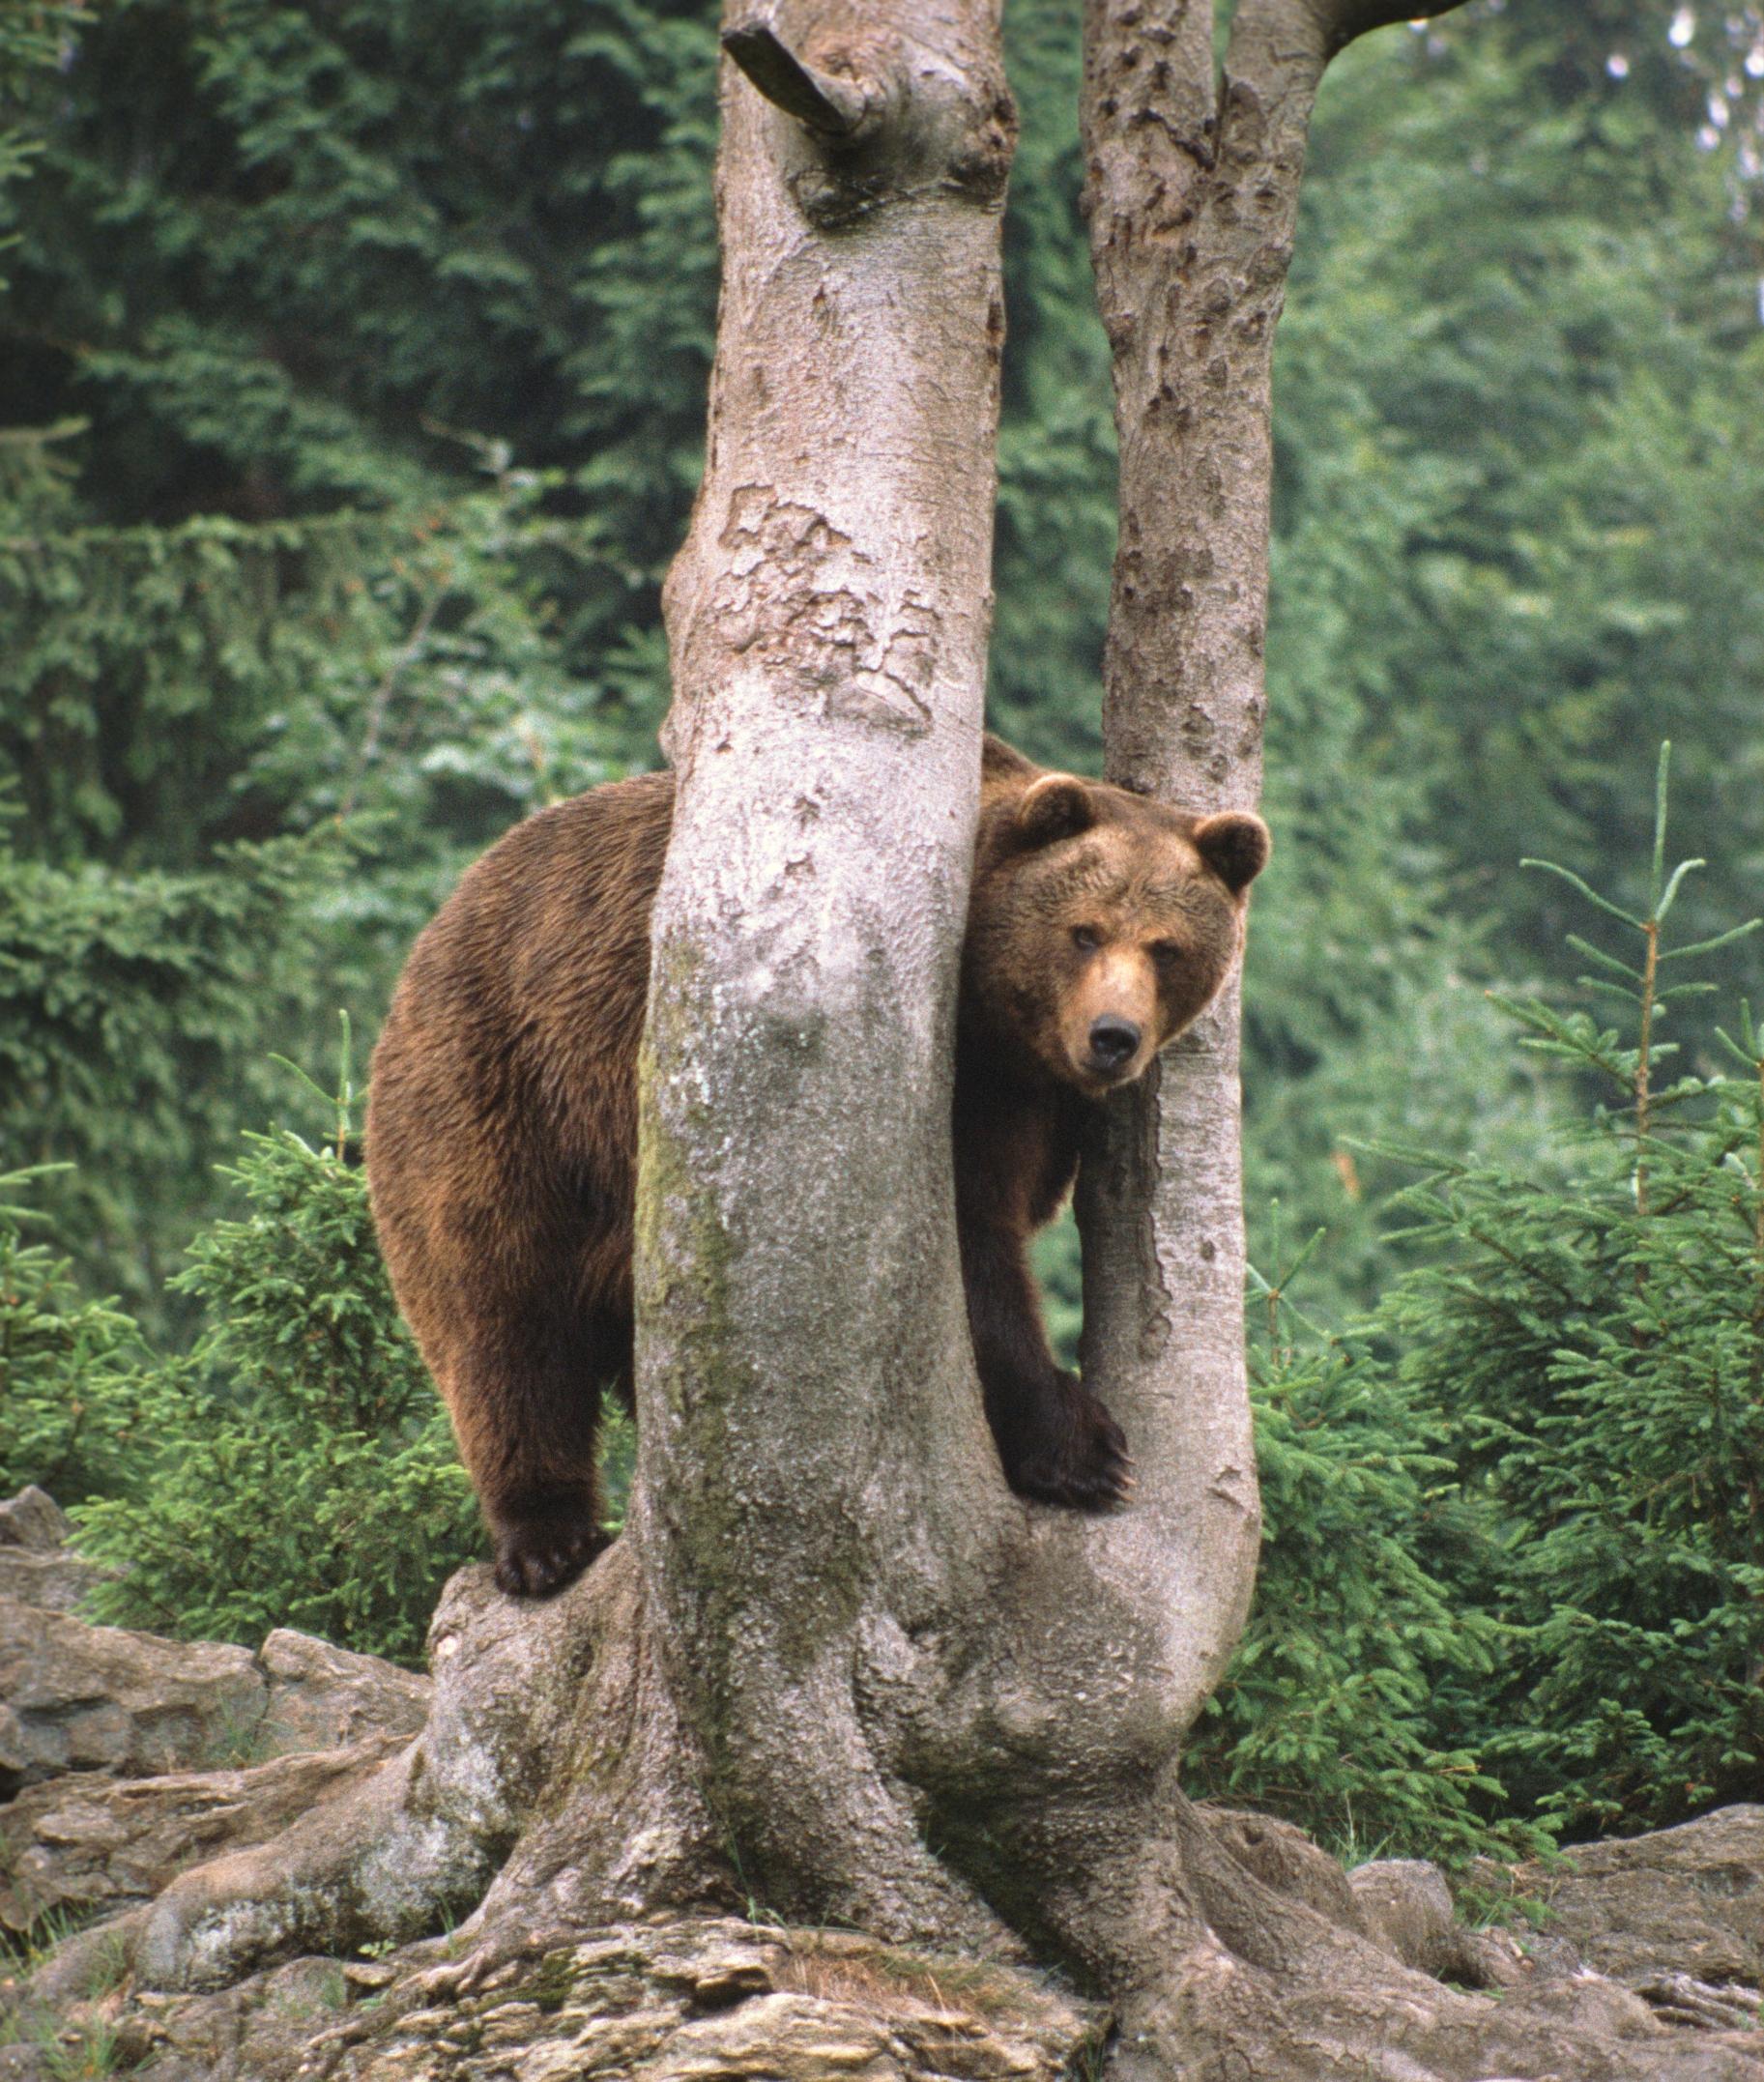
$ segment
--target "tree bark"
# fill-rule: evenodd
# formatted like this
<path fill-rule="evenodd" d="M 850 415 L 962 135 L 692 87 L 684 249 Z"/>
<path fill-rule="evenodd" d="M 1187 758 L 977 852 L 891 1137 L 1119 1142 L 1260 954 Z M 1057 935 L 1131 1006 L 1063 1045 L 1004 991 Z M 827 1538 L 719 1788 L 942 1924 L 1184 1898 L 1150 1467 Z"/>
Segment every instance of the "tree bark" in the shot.
<path fill-rule="evenodd" d="M 705 481 L 665 597 L 676 695 L 665 737 L 679 776 L 674 831 L 657 909 L 644 1082 L 638 1258 L 640 1460 L 631 1528 L 668 1676 L 704 1742 L 705 1786 L 745 1882 L 770 1906 L 902 1934 L 939 1930 L 996 1942 L 998 1919 L 926 1849 L 902 1782 L 940 1660 L 924 1646 L 985 1592 L 985 1563 L 1005 1517 L 966 1354 L 947 1154 L 953 1000 L 978 786 L 1000 340 L 999 219 L 1015 123 L 999 61 L 996 5 L 953 4 L 787 11 L 777 28 L 737 14 L 728 22 L 719 193 L 725 269 Z"/>

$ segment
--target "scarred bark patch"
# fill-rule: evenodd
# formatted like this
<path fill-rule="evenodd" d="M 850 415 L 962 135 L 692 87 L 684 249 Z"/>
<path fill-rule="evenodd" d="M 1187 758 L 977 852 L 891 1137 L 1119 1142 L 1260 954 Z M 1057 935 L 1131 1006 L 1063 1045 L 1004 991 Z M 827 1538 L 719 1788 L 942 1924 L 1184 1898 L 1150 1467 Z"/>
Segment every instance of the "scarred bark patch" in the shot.
<path fill-rule="evenodd" d="M 710 611 L 717 642 L 762 672 L 776 698 L 800 700 L 819 715 L 848 717 L 919 736 L 932 725 L 929 692 L 935 673 L 941 626 L 935 607 L 914 590 L 892 604 L 882 595 L 875 564 L 817 509 L 781 497 L 772 486 L 746 483 L 732 493 L 719 545 L 730 557 L 711 593 Z"/>

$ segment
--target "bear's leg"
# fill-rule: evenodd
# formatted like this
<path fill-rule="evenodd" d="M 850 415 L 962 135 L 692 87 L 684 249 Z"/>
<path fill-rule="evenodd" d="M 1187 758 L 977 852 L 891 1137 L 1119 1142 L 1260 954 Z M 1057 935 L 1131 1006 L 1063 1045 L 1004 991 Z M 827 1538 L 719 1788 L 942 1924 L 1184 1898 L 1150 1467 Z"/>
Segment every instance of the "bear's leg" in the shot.
<path fill-rule="evenodd" d="M 1023 1239 L 1011 1228 L 970 1218 L 961 1224 L 962 1259 L 971 1336 L 987 1413 L 1008 1483 L 1021 1495 L 1083 1509 L 1102 1510 L 1123 1501 L 1132 1483 L 1125 1437 L 1101 1401 L 1054 1360 L 1046 1343 L 1035 1284 L 1027 1266 Z"/>
<path fill-rule="evenodd" d="M 496 1581 L 510 1596 L 548 1596 L 574 1578 L 611 1541 L 600 1525 L 596 1443 L 602 1385 L 629 1367 L 631 1327 L 612 1313 L 531 1303 L 523 1316 L 510 1311 L 495 1327 L 478 1335 L 448 1386 L 455 1430 L 494 1544 Z"/>

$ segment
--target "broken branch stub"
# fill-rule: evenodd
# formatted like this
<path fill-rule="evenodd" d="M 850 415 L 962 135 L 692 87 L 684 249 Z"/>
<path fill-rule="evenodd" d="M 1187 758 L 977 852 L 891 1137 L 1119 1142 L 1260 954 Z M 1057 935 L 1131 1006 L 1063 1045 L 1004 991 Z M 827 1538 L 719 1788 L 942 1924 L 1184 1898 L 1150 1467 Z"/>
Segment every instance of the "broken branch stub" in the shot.
<path fill-rule="evenodd" d="M 889 84 L 887 74 L 845 76 L 817 69 L 794 53 L 767 20 L 750 19 L 731 25 L 721 34 L 723 49 L 766 99 L 809 129 L 833 138 L 856 140 L 882 122 L 888 100 Z"/>

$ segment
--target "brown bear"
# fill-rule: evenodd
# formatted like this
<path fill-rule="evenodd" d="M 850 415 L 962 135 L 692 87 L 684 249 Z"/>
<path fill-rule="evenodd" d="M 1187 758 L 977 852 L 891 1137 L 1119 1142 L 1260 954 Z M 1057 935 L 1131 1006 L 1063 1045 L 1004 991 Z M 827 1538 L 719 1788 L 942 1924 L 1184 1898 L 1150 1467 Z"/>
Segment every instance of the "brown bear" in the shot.
<path fill-rule="evenodd" d="M 375 1217 L 394 1290 L 447 1402 L 495 1544 L 497 1582 L 513 1594 L 541 1595 L 563 1586 L 606 1542 L 598 1523 L 594 1444 L 602 1389 L 631 1396 L 637 1051 L 646 1009 L 651 913 L 672 824 L 673 778 L 658 772 L 604 786 L 529 818 L 472 868 L 413 950 L 373 1059 L 365 1151 Z M 1269 854 L 1266 827 L 1252 814 L 1187 817 L 1121 789 L 1042 769 L 989 737 L 958 1009 L 952 1128 L 960 1248 L 977 1374 L 1005 1477 L 1023 1497 L 1096 1511 L 1121 1501 L 1130 1479 L 1126 1442 L 1105 1406 L 1050 1354 L 1025 1247 L 1071 1190 L 1085 1106 L 1133 1080 L 1215 997 L 1240 950 L 1247 888 Z"/>

